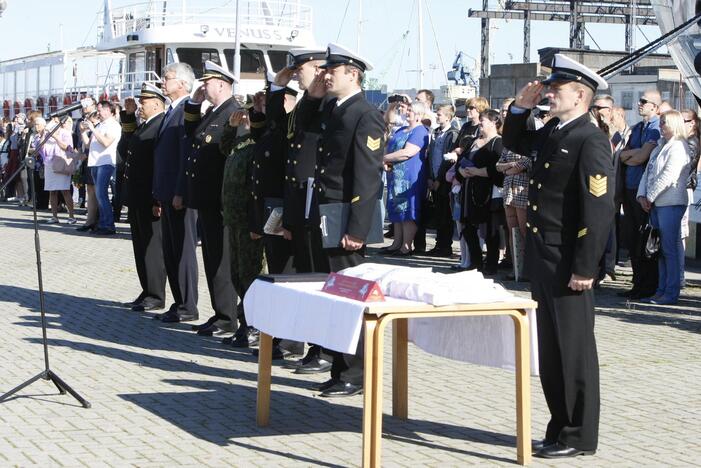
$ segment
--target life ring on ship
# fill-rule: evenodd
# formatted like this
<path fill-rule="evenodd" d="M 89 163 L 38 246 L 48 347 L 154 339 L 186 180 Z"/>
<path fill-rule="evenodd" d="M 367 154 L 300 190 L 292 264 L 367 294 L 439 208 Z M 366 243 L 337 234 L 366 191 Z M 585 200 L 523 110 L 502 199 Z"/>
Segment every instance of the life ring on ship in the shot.
<path fill-rule="evenodd" d="M 49 105 L 49 112 L 53 112 L 57 110 L 58 108 L 58 101 L 56 97 L 57 96 L 50 96 L 48 103 Z"/>
<path fill-rule="evenodd" d="M 108 94 L 106 92 L 102 92 L 104 93 L 100 94 L 98 101 L 104 101 L 108 100 Z"/>
<path fill-rule="evenodd" d="M 3 113 L 4 117 L 9 119 L 10 117 L 10 102 L 7 100 L 6 99 L 3 103 Z"/>
<path fill-rule="evenodd" d="M 27 114 L 33 110 L 33 102 L 31 98 L 26 98 L 24 102 L 24 105 L 25 113 L 28 113 Z"/>
<path fill-rule="evenodd" d="M 15 101 L 13 105 L 14 110 L 14 114 L 16 115 L 20 113 L 21 113 L 21 107 L 19 102 L 17 101 Z"/>
<path fill-rule="evenodd" d="M 63 103 L 64 106 L 69 105 L 72 103 L 72 98 L 67 94 L 64 96 Z"/>
<path fill-rule="evenodd" d="M 45 110 L 45 101 L 44 97 L 38 97 L 36 101 L 36 109 L 43 113 L 42 114 L 46 113 Z"/>

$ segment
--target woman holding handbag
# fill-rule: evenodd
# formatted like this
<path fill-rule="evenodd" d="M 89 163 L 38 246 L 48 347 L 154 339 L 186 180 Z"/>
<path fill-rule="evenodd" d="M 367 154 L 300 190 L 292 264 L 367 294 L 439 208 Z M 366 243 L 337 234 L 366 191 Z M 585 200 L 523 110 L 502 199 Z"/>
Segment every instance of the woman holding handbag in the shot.
<path fill-rule="evenodd" d="M 468 246 L 471 263 L 470 268 L 475 268 L 487 274 L 496 274 L 499 257 L 499 227 L 491 211 L 493 190 L 494 186 L 502 187 L 505 174 L 496 171 L 496 164 L 500 157 L 503 149 L 501 138 L 498 133 L 502 123 L 498 110 L 487 110 L 480 113 L 479 119 L 480 131 L 479 139 L 475 140 L 468 154 L 458 161 L 456 178 L 464 179 L 463 186 L 462 218 L 464 225 L 463 233 Z M 484 240 L 487 247 L 487 255 L 483 265 L 482 251 L 479 236 L 480 226 L 483 227 Z"/>
<path fill-rule="evenodd" d="M 679 263 L 680 253 L 683 249 L 681 235 L 681 221 L 688 202 L 688 196 L 686 187 L 688 176 L 688 169 L 690 158 L 684 119 L 678 111 L 667 111 L 660 118 L 660 128 L 662 137 L 651 154 L 640 183 L 637 194 L 637 198 L 643 210 L 650 213 L 650 224 L 659 231 L 661 250 L 658 262 L 659 269 L 657 290 L 653 296 L 645 301 L 653 304 L 668 305 L 677 303 L 680 291 L 680 268 Z"/>
<path fill-rule="evenodd" d="M 58 194 L 61 193 L 69 213 L 68 224 L 75 224 L 73 201 L 70 193 L 71 177 L 71 173 L 60 173 L 55 171 L 56 167 L 68 168 L 74 167 L 69 158 L 67 152 L 72 144 L 72 120 L 69 116 L 61 127 L 55 132 L 52 135 L 40 151 L 42 157 L 44 162 L 44 190 L 49 192 L 49 199 L 52 212 L 52 218 L 46 223 L 51 224 L 55 224 L 59 223 L 58 214 Z M 56 121 L 53 125 L 60 125 Z"/>

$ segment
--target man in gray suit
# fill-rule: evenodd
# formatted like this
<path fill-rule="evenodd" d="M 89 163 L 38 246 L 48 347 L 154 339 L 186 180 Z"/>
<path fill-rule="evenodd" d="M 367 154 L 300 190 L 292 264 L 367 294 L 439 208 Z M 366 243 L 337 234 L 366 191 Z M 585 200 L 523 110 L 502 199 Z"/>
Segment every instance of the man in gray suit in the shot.
<path fill-rule="evenodd" d="M 197 211 L 186 207 L 186 202 L 183 198 L 185 191 L 184 170 L 186 149 L 190 142 L 186 135 L 184 121 L 184 107 L 193 85 L 195 77 L 191 67 L 185 63 L 174 63 L 166 66 L 163 71 L 162 88 L 164 95 L 169 98 L 170 102 L 158 133 L 154 150 L 153 198 L 161 205 L 163 250 L 168 280 L 174 301 L 166 313 L 156 317 L 164 322 L 169 323 L 198 320 L 197 302 L 197 287 L 198 275 L 196 254 L 197 224 Z"/>

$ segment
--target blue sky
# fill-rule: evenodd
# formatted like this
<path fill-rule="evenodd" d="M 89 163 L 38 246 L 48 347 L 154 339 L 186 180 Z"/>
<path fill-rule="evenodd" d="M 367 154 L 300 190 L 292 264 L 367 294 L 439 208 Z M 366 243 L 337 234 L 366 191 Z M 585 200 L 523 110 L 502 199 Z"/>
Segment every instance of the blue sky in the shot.
<path fill-rule="evenodd" d="M 63 42 L 65 49 L 94 44 L 96 35 L 94 21 L 97 12 L 103 4 L 102 0 L 66 0 L 61 2 L 29 0 L 8 0 L 8 7 L 0 22 L 4 40 L 0 53 L 0 60 L 47 51 L 50 44 L 52 51 L 60 47 L 59 23 L 63 25 Z M 416 0 L 362 0 L 363 18 L 360 52 L 376 66 L 371 75 L 392 89 L 416 87 L 418 82 L 417 73 L 410 71 L 418 69 L 418 45 Z M 461 51 L 478 60 L 480 53 L 480 20 L 467 18 L 468 10 L 481 8 L 482 0 L 424 0 L 424 55 L 425 85 L 435 88 L 445 83 L 443 65 L 449 70 L 457 52 Z M 354 49 L 357 42 L 359 0 L 301 0 L 313 8 L 315 34 L 318 45 L 337 41 Z M 494 21 L 492 23 L 492 63 L 520 63 L 523 52 L 522 26 L 520 21 Z M 550 46 L 566 47 L 568 43 L 568 23 L 532 22 L 531 61 L 537 60 L 537 49 Z M 586 42 L 593 50 L 598 48 L 593 38 L 603 50 L 622 50 L 624 45 L 624 26 L 588 24 Z M 648 26 L 636 31 L 636 46 L 639 47 L 659 36 L 658 28 Z M 233 9 L 234 0 L 207 1 L 215 5 L 227 5 Z M 139 0 L 124 2 L 113 0 L 113 4 L 135 3 Z M 189 0 L 198 5 L 197 0 Z"/>

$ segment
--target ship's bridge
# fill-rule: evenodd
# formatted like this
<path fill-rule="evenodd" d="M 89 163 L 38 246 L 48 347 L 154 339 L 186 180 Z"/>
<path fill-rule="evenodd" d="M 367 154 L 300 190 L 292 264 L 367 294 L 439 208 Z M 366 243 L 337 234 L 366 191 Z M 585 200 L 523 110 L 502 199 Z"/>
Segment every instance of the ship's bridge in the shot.
<path fill-rule="evenodd" d="M 234 42 L 236 34 L 236 19 L 235 2 L 231 1 L 223 7 L 221 0 L 183 0 L 163 2 L 148 1 L 110 8 L 105 16 L 105 10 L 100 12 L 97 46 L 98 50 L 121 50 L 139 45 L 165 44 L 172 43 L 208 44 L 220 42 Z M 303 47 L 313 44 L 312 8 L 295 1 L 240 0 L 240 39 L 243 44 L 252 43 L 284 48 Z"/>

